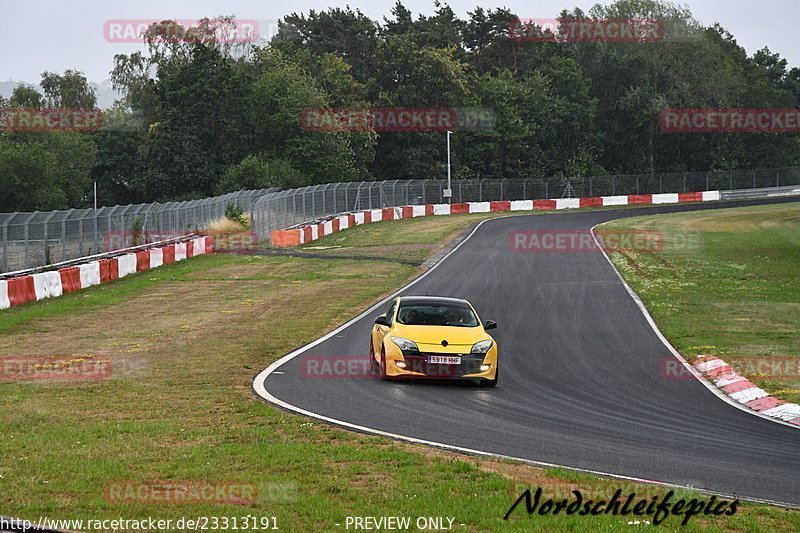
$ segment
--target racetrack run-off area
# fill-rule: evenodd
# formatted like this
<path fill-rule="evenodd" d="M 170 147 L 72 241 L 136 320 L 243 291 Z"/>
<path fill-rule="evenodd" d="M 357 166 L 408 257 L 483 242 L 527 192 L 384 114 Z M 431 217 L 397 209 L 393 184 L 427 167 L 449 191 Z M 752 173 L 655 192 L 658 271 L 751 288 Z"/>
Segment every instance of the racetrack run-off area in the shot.
<path fill-rule="evenodd" d="M 444 295 L 469 299 L 484 319 L 496 320 L 500 326 L 493 334 L 501 349 L 501 379 L 496 391 L 436 384 L 387 383 L 374 379 L 307 379 L 302 366 L 305 357 L 366 357 L 367 344 L 374 317 L 384 311 L 379 305 L 327 336 L 286 357 L 258 376 L 253 384 L 256 392 L 281 406 L 353 428 L 463 449 L 702 489 L 742 497 L 800 505 L 800 484 L 798 480 L 800 431 L 747 413 L 718 398 L 699 380 L 666 380 L 661 365 L 672 355 L 629 294 L 611 264 L 602 253 L 526 253 L 512 248 L 509 236 L 520 232 L 587 231 L 596 225 L 616 218 L 693 210 L 707 206 L 669 206 L 620 211 L 567 213 L 551 216 L 517 216 L 486 221 L 438 266 L 398 294 Z M 737 202 L 715 207 L 750 205 L 759 202 Z"/>

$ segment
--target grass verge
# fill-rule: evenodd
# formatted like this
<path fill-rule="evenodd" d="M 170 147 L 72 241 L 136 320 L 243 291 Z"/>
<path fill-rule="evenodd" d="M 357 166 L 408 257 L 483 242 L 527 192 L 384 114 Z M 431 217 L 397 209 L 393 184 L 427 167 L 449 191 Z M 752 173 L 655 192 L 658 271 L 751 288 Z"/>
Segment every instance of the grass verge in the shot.
<path fill-rule="evenodd" d="M 657 251 L 631 249 L 610 254 L 611 259 L 634 290 L 640 295 L 664 334 L 679 351 L 691 359 L 703 354 L 720 356 L 756 384 L 781 399 L 800 403 L 800 285 L 797 281 L 800 270 L 800 203 L 787 204 L 621 219 L 602 226 L 599 233 L 614 231 L 642 231 L 663 234 L 668 245 Z"/>
<path fill-rule="evenodd" d="M 252 377 L 270 362 L 338 325 L 417 275 L 419 269 L 395 262 L 373 262 L 366 273 L 361 262 L 347 257 L 327 259 L 219 255 L 199 257 L 50 301 L 39 302 L 0 313 L 0 357 L 99 356 L 112 360 L 110 379 L 0 383 L 0 508 L 3 514 L 35 520 L 40 516 L 78 519 L 220 517 L 275 516 L 278 528 L 288 531 L 344 529 L 348 516 L 450 517 L 454 529 L 468 531 L 525 530 L 586 530 L 635 525 L 633 517 L 530 516 L 519 508 L 507 522 L 502 518 L 524 486 L 542 487 L 546 497 L 567 496 L 573 488 L 582 490 L 585 498 L 608 499 L 618 487 L 642 495 L 662 494 L 662 489 L 509 462 L 463 456 L 349 432 L 286 413 L 255 399 L 249 390 Z M 478 216 L 449 217 L 445 225 L 419 219 L 363 226 L 336 235 L 347 240 L 351 249 L 379 247 L 389 256 L 406 256 L 422 246 L 419 258 L 434 252 L 472 224 Z M 800 513 L 759 505 L 744 505 L 734 517 L 693 517 L 687 530 L 716 529 L 795 531 L 800 527 Z M 256 488 L 245 501 L 174 498 L 152 489 L 188 480 L 216 488 L 230 486 Z M 674 516 L 664 522 L 673 529 L 680 523 Z"/>

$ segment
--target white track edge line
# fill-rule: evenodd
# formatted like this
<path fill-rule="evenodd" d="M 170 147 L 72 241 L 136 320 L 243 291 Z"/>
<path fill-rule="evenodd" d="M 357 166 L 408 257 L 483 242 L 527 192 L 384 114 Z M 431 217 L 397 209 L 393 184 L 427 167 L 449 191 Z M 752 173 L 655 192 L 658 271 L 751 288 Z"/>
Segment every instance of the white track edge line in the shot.
<path fill-rule="evenodd" d="M 288 354 L 274 362 L 255 376 L 252 385 L 253 392 L 263 400 L 289 411 L 360 432 L 386 437 L 398 440 L 466 454 L 517 461 L 534 466 L 565 469 L 610 478 L 694 491 L 704 494 L 716 495 L 731 498 L 736 496 L 706 489 L 684 485 L 675 484 L 600 471 L 592 470 L 483 451 L 397 434 L 359 425 L 329 417 L 300 408 L 277 398 L 267 391 L 264 385 L 266 379 L 282 365 L 310 349 L 327 340 L 374 311 L 401 292 L 413 286 L 432 272 L 471 238 L 484 223 L 516 215 L 508 215 L 486 219 L 478 223 L 468 236 L 421 275 L 363 312 L 322 337 Z M 795 509 L 800 508 L 800 505 L 761 498 L 738 496 L 740 500 Z M 634 299 L 638 298 L 621 277 L 606 254 L 607 259 L 617 275 Z M 656 333 L 663 339 L 663 336 L 653 323 Z M 686 365 L 690 366 L 675 352 L 676 356 Z M 645 309 L 641 306 L 647 318 L 651 320 Z M 674 349 L 664 340 L 670 350 Z M 594 235 L 594 226 L 591 231 Z"/>
<path fill-rule="evenodd" d="M 675 358 L 700 382 L 716 396 L 735 408 L 752 415 L 795 429 L 800 429 L 800 427 L 755 411 L 737 402 L 708 380 L 675 349 L 662 333 L 639 296 L 627 283 L 607 254 L 605 249 L 598 240 L 595 228 L 612 221 L 610 220 L 591 227 L 591 232 L 595 242 L 621 282 L 657 336 Z"/>

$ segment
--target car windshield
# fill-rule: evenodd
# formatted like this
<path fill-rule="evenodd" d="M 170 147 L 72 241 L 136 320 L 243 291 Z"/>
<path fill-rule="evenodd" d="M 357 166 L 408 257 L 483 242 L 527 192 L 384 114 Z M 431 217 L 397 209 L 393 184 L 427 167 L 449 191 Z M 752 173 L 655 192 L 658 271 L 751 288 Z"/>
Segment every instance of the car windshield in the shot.
<path fill-rule="evenodd" d="M 475 314 L 467 304 L 451 303 L 443 303 L 405 304 L 401 303 L 398 311 L 397 320 L 400 324 L 409 325 L 420 325 L 466 327 L 478 327 L 478 320 Z"/>

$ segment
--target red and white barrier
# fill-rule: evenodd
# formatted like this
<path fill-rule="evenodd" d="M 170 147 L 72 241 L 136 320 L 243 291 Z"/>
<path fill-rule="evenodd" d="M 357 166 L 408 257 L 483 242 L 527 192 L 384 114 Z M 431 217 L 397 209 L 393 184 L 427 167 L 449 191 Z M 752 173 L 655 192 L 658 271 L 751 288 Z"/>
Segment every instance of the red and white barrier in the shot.
<path fill-rule="evenodd" d="M 624 196 L 612 196 L 602 197 L 602 206 L 621 206 L 628 205 L 628 195 Z"/>
<path fill-rule="evenodd" d="M 56 270 L 18 277 L 0 281 L 0 310 L 30 302 L 60 296 L 65 293 L 71 292 L 117 279 L 141 271 L 147 270 L 197 255 L 211 253 L 213 245 L 211 237 L 198 237 L 186 242 L 151 248 L 106 259 L 99 259 L 75 266 L 66 267 Z"/>
<path fill-rule="evenodd" d="M 716 385 L 719 389 L 733 400 L 753 410 L 769 417 L 775 418 L 800 427 L 800 405 L 783 401 L 772 396 L 733 370 L 725 361 L 713 356 L 701 356 L 694 366 L 699 371 L 710 381 Z"/>
<path fill-rule="evenodd" d="M 57 297 L 62 295 L 62 287 L 60 275 L 57 271 L 48 272 L 33 274 L 35 295 L 37 300 L 52 297 Z"/>
<path fill-rule="evenodd" d="M 439 216 L 456 214 L 498 212 L 502 211 L 526 211 L 576 209 L 592 207 L 664 204 L 711 201 L 720 201 L 720 191 L 609 196 L 588 198 L 569 198 L 550 200 L 527 200 L 478 202 L 447 204 L 433 204 L 391 207 L 361 211 L 355 213 L 339 215 L 324 222 L 304 224 L 294 228 L 283 230 L 273 230 L 270 240 L 274 246 L 297 246 L 354 226 L 367 223 L 427 216 Z"/>
<path fill-rule="evenodd" d="M 80 272 L 81 288 L 87 288 L 87 287 L 100 284 L 100 270 L 98 261 L 94 261 L 86 264 L 79 265 Z"/>
<path fill-rule="evenodd" d="M 155 248 L 150 250 L 150 261 L 149 268 L 153 269 L 163 265 L 163 254 L 161 248 Z"/>
<path fill-rule="evenodd" d="M 117 262 L 118 266 L 118 274 L 120 278 L 127 276 L 136 272 L 137 260 L 135 254 L 128 254 L 115 258 Z"/>

